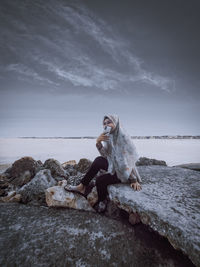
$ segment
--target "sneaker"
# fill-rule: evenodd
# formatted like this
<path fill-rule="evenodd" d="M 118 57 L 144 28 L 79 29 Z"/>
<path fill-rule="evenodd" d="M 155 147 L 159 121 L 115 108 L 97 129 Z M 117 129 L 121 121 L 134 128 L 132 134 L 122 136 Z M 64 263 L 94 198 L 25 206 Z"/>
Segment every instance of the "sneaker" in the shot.
<path fill-rule="evenodd" d="M 96 203 L 95 204 L 93 207 L 98 213 L 104 213 L 106 209 L 107 205 L 107 199 L 104 200 Z"/>

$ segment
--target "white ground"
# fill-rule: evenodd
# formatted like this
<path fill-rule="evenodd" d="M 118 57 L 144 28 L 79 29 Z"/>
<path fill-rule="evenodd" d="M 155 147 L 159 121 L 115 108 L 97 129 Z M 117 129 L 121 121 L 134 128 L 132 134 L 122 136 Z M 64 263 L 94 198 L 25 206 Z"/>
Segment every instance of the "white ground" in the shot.
<path fill-rule="evenodd" d="M 31 156 L 36 160 L 40 160 L 43 162 L 49 158 L 55 158 L 61 163 L 73 159 L 78 162 L 80 158 L 86 158 L 93 160 L 100 154 L 96 148 L 96 139 L 32 139 L 4 138 L 0 138 L 0 164 L 12 163 L 16 160 L 24 156 Z M 149 158 L 153 158 L 161 160 L 165 160 L 168 166 L 171 166 L 184 163 L 200 163 L 200 140 L 190 139 L 181 140 L 157 139 L 132 139 L 137 148 L 140 157 L 144 156 Z"/>

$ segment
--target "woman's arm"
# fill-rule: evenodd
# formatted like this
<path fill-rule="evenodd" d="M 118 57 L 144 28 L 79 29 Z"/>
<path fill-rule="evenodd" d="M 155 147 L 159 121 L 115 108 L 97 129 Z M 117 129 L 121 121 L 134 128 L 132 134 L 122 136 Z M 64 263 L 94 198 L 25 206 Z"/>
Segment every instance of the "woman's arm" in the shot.
<path fill-rule="evenodd" d="M 137 168 L 136 164 L 135 166 L 132 170 L 132 171 L 131 175 L 133 173 L 139 183 L 143 182 L 142 181 L 141 177 L 137 169 Z"/>
<path fill-rule="evenodd" d="M 142 187 L 139 182 L 142 182 L 141 178 L 139 174 L 136 166 L 135 166 L 132 171 L 130 177 L 129 176 L 130 185 L 134 190 L 138 190 L 137 191 L 142 189 Z"/>
<path fill-rule="evenodd" d="M 97 148 L 99 152 L 102 156 L 106 158 L 107 154 L 105 149 L 101 142 L 97 142 L 96 145 Z"/>

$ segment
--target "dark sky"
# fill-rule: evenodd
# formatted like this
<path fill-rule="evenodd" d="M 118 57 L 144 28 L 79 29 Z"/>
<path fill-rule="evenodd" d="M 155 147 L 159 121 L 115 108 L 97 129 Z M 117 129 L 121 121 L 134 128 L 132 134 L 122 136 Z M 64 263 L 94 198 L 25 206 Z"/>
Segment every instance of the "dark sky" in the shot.
<path fill-rule="evenodd" d="M 0 123 L 1 137 L 30 136 L 98 136 L 102 131 L 102 119 L 105 114 L 118 114 L 124 126 L 131 135 L 188 135 L 200 135 L 199 117 L 200 77 L 200 30 L 200 3 L 196 0 L 187 1 L 129 0 L 122 1 L 106 0 L 97 1 L 93 0 L 77 1 L 52 0 L 48 1 L 40 0 L 31 1 L 19 0 L 2 0 L 0 4 L 0 28 L 1 32 L 0 41 Z"/>

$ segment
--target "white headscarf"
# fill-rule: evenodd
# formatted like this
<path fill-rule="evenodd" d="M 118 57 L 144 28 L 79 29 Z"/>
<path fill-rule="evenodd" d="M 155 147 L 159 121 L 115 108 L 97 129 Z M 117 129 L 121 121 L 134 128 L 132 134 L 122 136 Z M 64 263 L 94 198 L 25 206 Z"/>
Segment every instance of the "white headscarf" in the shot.
<path fill-rule="evenodd" d="M 105 115 L 103 119 L 103 123 L 107 116 L 113 123 L 115 126 L 114 130 L 112 129 L 110 134 L 110 138 L 108 141 L 104 141 L 104 146 L 106 151 L 108 163 L 109 163 L 108 170 L 108 172 L 112 174 L 117 173 L 117 177 L 123 182 L 127 182 L 130 177 L 137 178 L 134 176 L 137 176 L 139 181 L 141 182 L 141 178 L 137 170 L 137 168 L 135 164 L 136 162 L 139 158 L 136 148 L 130 136 L 123 127 L 120 120 L 119 119 L 118 115 Z"/>

